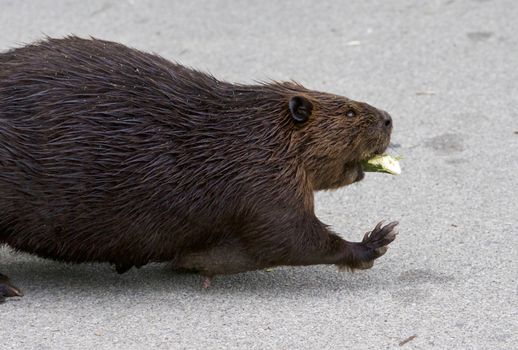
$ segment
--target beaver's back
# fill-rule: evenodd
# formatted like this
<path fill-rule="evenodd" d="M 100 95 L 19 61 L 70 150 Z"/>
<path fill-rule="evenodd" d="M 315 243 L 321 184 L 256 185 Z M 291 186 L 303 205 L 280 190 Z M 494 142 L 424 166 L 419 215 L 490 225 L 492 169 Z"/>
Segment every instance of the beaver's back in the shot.
<path fill-rule="evenodd" d="M 219 82 L 212 77 L 169 62 L 161 58 L 113 43 L 72 37 L 60 40 L 53 39 L 0 54 L 0 240 L 16 248 L 52 258 L 73 261 L 102 261 L 144 263 L 150 260 L 170 260 L 178 252 L 194 244 L 205 244 L 239 223 L 239 216 L 250 196 L 276 176 L 267 169 L 278 171 L 287 150 L 282 143 L 283 121 L 274 120 L 264 109 L 259 120 L 257 115 L 275 92 L 260 92 L 255 88 Z"/>

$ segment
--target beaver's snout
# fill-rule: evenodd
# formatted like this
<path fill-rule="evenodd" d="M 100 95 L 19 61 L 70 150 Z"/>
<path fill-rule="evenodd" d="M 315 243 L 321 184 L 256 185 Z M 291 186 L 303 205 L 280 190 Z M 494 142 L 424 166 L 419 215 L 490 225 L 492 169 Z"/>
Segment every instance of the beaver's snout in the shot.
<path fill-rule="evenodd" d="M 383 110 L 370 105 L 366 103 L 361 103 L 362 109 L 362 113 L 368 121 L 369 125 L 370 132 L 377 134 L 381 133 L 382 135 L 377 136 L 382 136 L 386 135 L 390 136 L 393 126 L 392 118 L 389 113 Z"/>
<path fill-rule="evenodd" d="M 385 111 L 380 111 L 380 116 L 382 129 L 383 128 L 387 130 L 390 131 L 392 130 L 392 119 L 390 115 Z"/>
<path fill-rule="evenodd" d="M 373 138 L 370 142 L 374 154 L 380 154 L 384 153 L 389 144 L 392 130 L 393 124 L 392 118 L 388 112 L 381 110 L 377 110 L 376 115 L 378 119 L 374 124 L 372 128 Z"/>

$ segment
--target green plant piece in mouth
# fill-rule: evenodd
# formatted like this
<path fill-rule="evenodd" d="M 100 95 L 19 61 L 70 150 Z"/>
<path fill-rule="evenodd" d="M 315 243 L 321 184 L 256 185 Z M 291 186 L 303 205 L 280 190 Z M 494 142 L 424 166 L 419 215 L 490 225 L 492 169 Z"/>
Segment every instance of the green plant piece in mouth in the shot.
<path fill-rule="evenodd" d="M 381 172 L 388 173 L 394 175 L 401 175 L 401 169 L 399 161 L 402 157 L 398 156 L 399 157 L 394 157 L 387 154 L 382 155 L 376 155 L 369 159 L 364 161 L 361 163 L 364 171 L 367 172 Z"/>

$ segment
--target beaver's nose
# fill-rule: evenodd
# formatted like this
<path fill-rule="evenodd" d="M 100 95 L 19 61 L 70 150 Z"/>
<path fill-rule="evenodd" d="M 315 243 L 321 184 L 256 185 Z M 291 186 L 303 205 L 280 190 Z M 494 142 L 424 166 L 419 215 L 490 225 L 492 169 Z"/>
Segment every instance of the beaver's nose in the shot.
<path fill-rule="evenodd" d="M 392 119 L 390 115 L 386 112 L 385 111 L 381 111 L 381 121 L 384 128 L 391 129 L 392 127 Z"/>

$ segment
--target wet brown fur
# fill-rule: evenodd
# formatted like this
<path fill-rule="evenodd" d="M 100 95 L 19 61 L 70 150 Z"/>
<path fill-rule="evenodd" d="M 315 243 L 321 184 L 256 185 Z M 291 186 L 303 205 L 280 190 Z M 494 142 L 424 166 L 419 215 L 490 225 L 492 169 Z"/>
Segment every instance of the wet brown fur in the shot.
<path fill-rule="evenodd" d="M 122 273 L 127 267 L 167 261 L 180 266 L 185 258 L 227 245 L 232 246 L 243 267 L 232 269 L 230 263 L 212 273 L 230 273 L 267 266 L 325 263 L 356 267 L 379 256 L 378 246 L 358 248 L 359 243 L 344 242 L 315 217 L 313 209 L 313 191 L 337 188 L 363 179 L 359 161 L 384 150 L 389 143 L 390 131 L 381 124 L 388 114 L 367 104 L 330 94 L 309 90 L 294 82 L 241 85 L 219 81 L 212 76 L 119 44 L 100 40 L 70 37 L 63 39 L 49 39 L 0 54 L 0 242 L 22 251 L 66 262 L 109 262 L 117 265 Z M 307 122 L 295 123 L 287 105 L 293 96 L 301 96 L 314 106 Z M 352 109 L 354 117 L 345 116 Z"/>

